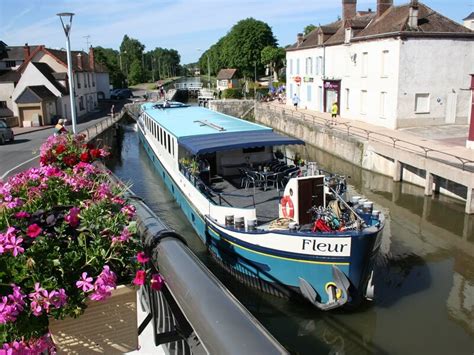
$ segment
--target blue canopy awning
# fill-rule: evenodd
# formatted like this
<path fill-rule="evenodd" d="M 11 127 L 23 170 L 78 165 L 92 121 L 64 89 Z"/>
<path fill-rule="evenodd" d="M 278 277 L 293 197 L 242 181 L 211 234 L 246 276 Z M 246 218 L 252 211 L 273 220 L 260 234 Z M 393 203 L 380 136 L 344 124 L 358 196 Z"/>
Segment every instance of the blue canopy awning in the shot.
<path fill-rule="evenodd" d="M 287 145 L 305 145 L 304 141 L 276 133 L 270 130 L 259 130 L 255 131 L 233 132 L 193 136 L 181 137 L 178 139 L 178 143 L 194 155 L 209 153 L 219 151 L 230 150 L 242 148 L 250 148 L 266 146 Z"/>

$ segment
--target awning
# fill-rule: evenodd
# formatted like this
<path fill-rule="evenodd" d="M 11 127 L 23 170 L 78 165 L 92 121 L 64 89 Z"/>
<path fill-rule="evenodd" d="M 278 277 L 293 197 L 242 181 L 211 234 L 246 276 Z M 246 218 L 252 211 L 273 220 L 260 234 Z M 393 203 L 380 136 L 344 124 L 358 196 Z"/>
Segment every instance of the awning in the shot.
<path fill-rule="evenodd" d="M 194 136 L 182 137 L 178 139 L 178 143 L 190 152 L 195 155 L 227 150 L 232 150 L 242 148 L 250 148 L 266 146 L 289 145 L 305 145 L 304 141 L 294 138 L 278 134 L 270 130 L 260 130 L 256 131 L 233 132 L 212 134 Z"/>

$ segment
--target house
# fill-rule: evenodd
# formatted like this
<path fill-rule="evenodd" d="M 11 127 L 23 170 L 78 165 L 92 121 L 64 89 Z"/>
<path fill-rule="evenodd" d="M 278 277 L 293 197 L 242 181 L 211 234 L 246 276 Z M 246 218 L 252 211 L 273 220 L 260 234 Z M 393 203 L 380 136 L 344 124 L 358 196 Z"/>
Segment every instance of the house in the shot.
<path fill-rule="evenodd" d="M 234 88 L 238 88 L 239 86 L 239 82 L 237 77 L 236 76 L 237 69 L 221 69 L 218 74 L 217 77 L 216 87 L 217 89 L 222 91 L 228 89 Z"/>
<path fill-rule="evenodd" d="M 29 57 L 32 51 L 36 50 L 40 46 L 31 46 L 27 43 L 23 46 L 7 46 L 4 42 L 0 41 L 0 73 L 4 73 L 5 71 L 9 71 L 18 69 L 21 64 Z"/>
<path fill-rule="evenodd" d="M 471 14 L 465 18 L 464 17 L 463 22 L 464 26 L 472 30 L 474 30 L 474 12 L 471 12 Z"/>
<path fill-rule="evenodd" d="M 5 102 L 5 106 L 17 117 L 19 126 L 52 124 L 59 115 L 71 119 L 69 91 L 67 69 L 67 51 L 46 48 L 38 45 L 34 50 L 30 50 L 28 55 L 15 71 L 0 76 L 0 102 Z M 98 104 L 98 98 L 109 98 L 109 78 L 107 70 L 101 65 L 95 62 L 93 48 L 91 47 L 88 54 L 82 51 L 72 51 L 72 55 L 76 109 L 78 118 L 94 110 Z"/>
<path fill-rule="evenodd" d="M 424 5 L 416 0 L 402 6 L 393 6 L 393 0 L 377 0 L 377 11 L 356 11 L 357 0 L 342 0 L 342 18 L 332 23 L 318 27 L 306 36 L 298 34 L 296 42 L 287 49 L 287 86 L 288 104 L 295 92 L 300 98 L 300 105 L 314 110 L 328 112 L 334 102 L 338 103 L 341 118 L 365 120 L 370 123 L 391 128 L 448 124 L 466 124 L 468 120 L 469 92 L 469 74 L 474 73 L 474 32 Z"/>

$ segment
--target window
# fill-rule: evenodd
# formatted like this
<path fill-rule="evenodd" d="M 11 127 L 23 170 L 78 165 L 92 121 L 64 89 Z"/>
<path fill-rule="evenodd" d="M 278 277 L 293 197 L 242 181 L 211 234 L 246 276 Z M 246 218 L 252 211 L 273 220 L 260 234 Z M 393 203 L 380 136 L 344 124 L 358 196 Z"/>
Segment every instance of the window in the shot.
<path fill-rule="evenodd" d="M 82 95 L 79 99 L 79 108 L 81 111 L 84 110 L 84 98 Z"/>
<path fill-rule="evenodd" d="M 381 64 L 381 77 L 388 77 L 389 63 L 388 61 L 389 57 L 389 52 L 388 50 L 384 50 L 382 53 Z"/>
<path fill-rule="evenodd" d="M 76 74 L 76 81 L 78 90 L 80 87 L 81 89 L 81 84 L 79 79 L 80 79 L 79 73 Z"/>
<path fill-rule="evenodd" d="M 0 101 L 0 108 L 7 108 L 7 102 L 5 101 Z"/>
<path fill-rule="evenodd" d="M 293 73 L 293 59 L 290 59 L 289 62 L 289 74 L 292 75 Z"/>
<path fill-rule="evenodd" d="M 307 86 L 307 102 L 311 102 L 312 96 L 311 98 L 312 94 L 311 84 L 310 84 L 308 85 Z"/>
<path fill-rule="evenodd" d="M 311 57 L 307 57 L 309 58 L 306 58 L 306 75 L 312 75 L 313 73 L 313 62 Z"/>
<path fill-rule="evenodd" d="M 361 73 L 362 78 L 363 77 L 367 77 L 368 73 L 368 52 L 363 52 L 365 53 L 362 53 Z"/>
<path fill-rule="evenodd" d="M 92 86 L 95 87 L 95 73 L 92 73 Z"/>
<path fill-rule="evenodd" d="M 320 64 L 319 61 L 319 57 L 315 57 L 315 74 L 318 75 L 320 74 L 319 68 Z"/>
<path fill-rule="evenodd" d="M 382 92 L 380 93 L 379 114 L 381 118 L 386 118 L 386 108 L 387 104 L 386 103 L 387 97 L 387 93 L 386 92 Z"/>
<path fill-rule="evenodd" d="M 345 106 L 346 110 L 349 110 L 349 105 L 350 99 L 349 101 L 350 95 L 350 89 L 348 88 L 345 89 L 346 94 L 345 101 Z"/>
<path fill-rule="evenodd" d="M 6 68 L 11 68 L 16 66 L 16 61 L 9 60 L 5 62 Z"/>
<path fill-rule="evenodd" d="M 300 58 L 296 59 L 296 74 L 299 75 L 300 73 L 300 59 L 298 59 Z"/>
<path fill-rule="evenodd" d="M 418 93 L 420 94 L 415 94 L 415 113 L 429 113 L 430 109 L 430 95 L 427 93 Z"/>
<path fill-rule="evenodd" d="M 85 74 L 87 75 L 87 81 L 89 88 L 91 86 L 90 81 L 91 83 L 90 78 L 90 73 Z"/>
<path fill-rule="evenodd" d="M 366 114 L 366 108 L 367 96 L 367 92 L 366 90 L 362 90 L 361 92 L 360 101 L 360 113 L 362 114 Z"/>
<path fill-rule="evenodd" d="M 171 156 L 171 137 L 168 133 L 167 137 L 168 135 L 168 151 Z"/>

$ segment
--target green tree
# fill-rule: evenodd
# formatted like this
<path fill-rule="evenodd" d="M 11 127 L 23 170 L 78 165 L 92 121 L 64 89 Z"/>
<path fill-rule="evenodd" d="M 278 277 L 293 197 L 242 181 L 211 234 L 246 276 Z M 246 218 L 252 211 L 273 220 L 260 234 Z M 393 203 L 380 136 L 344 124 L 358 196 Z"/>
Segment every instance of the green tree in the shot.
<path fill-rule="evenodd" d="M 137 59 L 134 59 L 131 65 L 128 77 L 129 83 L 131 85 L 133 85 L 141 83 L 145 81 L 145 72 L 143 69 L 141 61 Z"/>
<path fill-rule="evenodd" d="M 108 71 L 111 85 L 116 88 L 123 87 L 125 82 L 125 77 L 120 70 L 119 63 L 119 51 L 109 48 L 104 48 L 99 46 L 94 48 L 94 53 L 95 61 L 106 67 Z"/>
<path fill-rule="evenodd" d="M 136 59 L 141 65 L 143 52 L 145 48 L 145 46 L 135 39 L 131 38 L 125 35 L 120 46 L 120 52 L 121 70 L 128 78 L 131 67 L 131 65 Z"/>
<path fill-rule="evenodd" d="M 308 34 L 314 30 L 317 26 L 316 26 L 312 24 L 308 25 L 304 28 L 304 36 L 308 35 Z"/>
<path fill-rule="evenodd" d="M 274 76 L 274 81 L 279 81 L 278 74 L 281 68 L 283 68 L 286 55 L 285 49 L 278 47 L 266 46 L 261 52 L 261 60 L 262 64 L 267 65 L 270 67 L 271 72 Z"/>
<path fill-rule="evenodd" d="M 254 70 L 260 73 L 263 71 L 263 64 L 262 66 L 260 52 L 267 46 L 276 46 L 277 42 L 269 25 L 261 21 L 251 18 L 239 21 L 223 39 L 220 49 L 220 56 L 223 64 L 228 67 L 238 69 L 244 77 L 254 77 Z"/>

